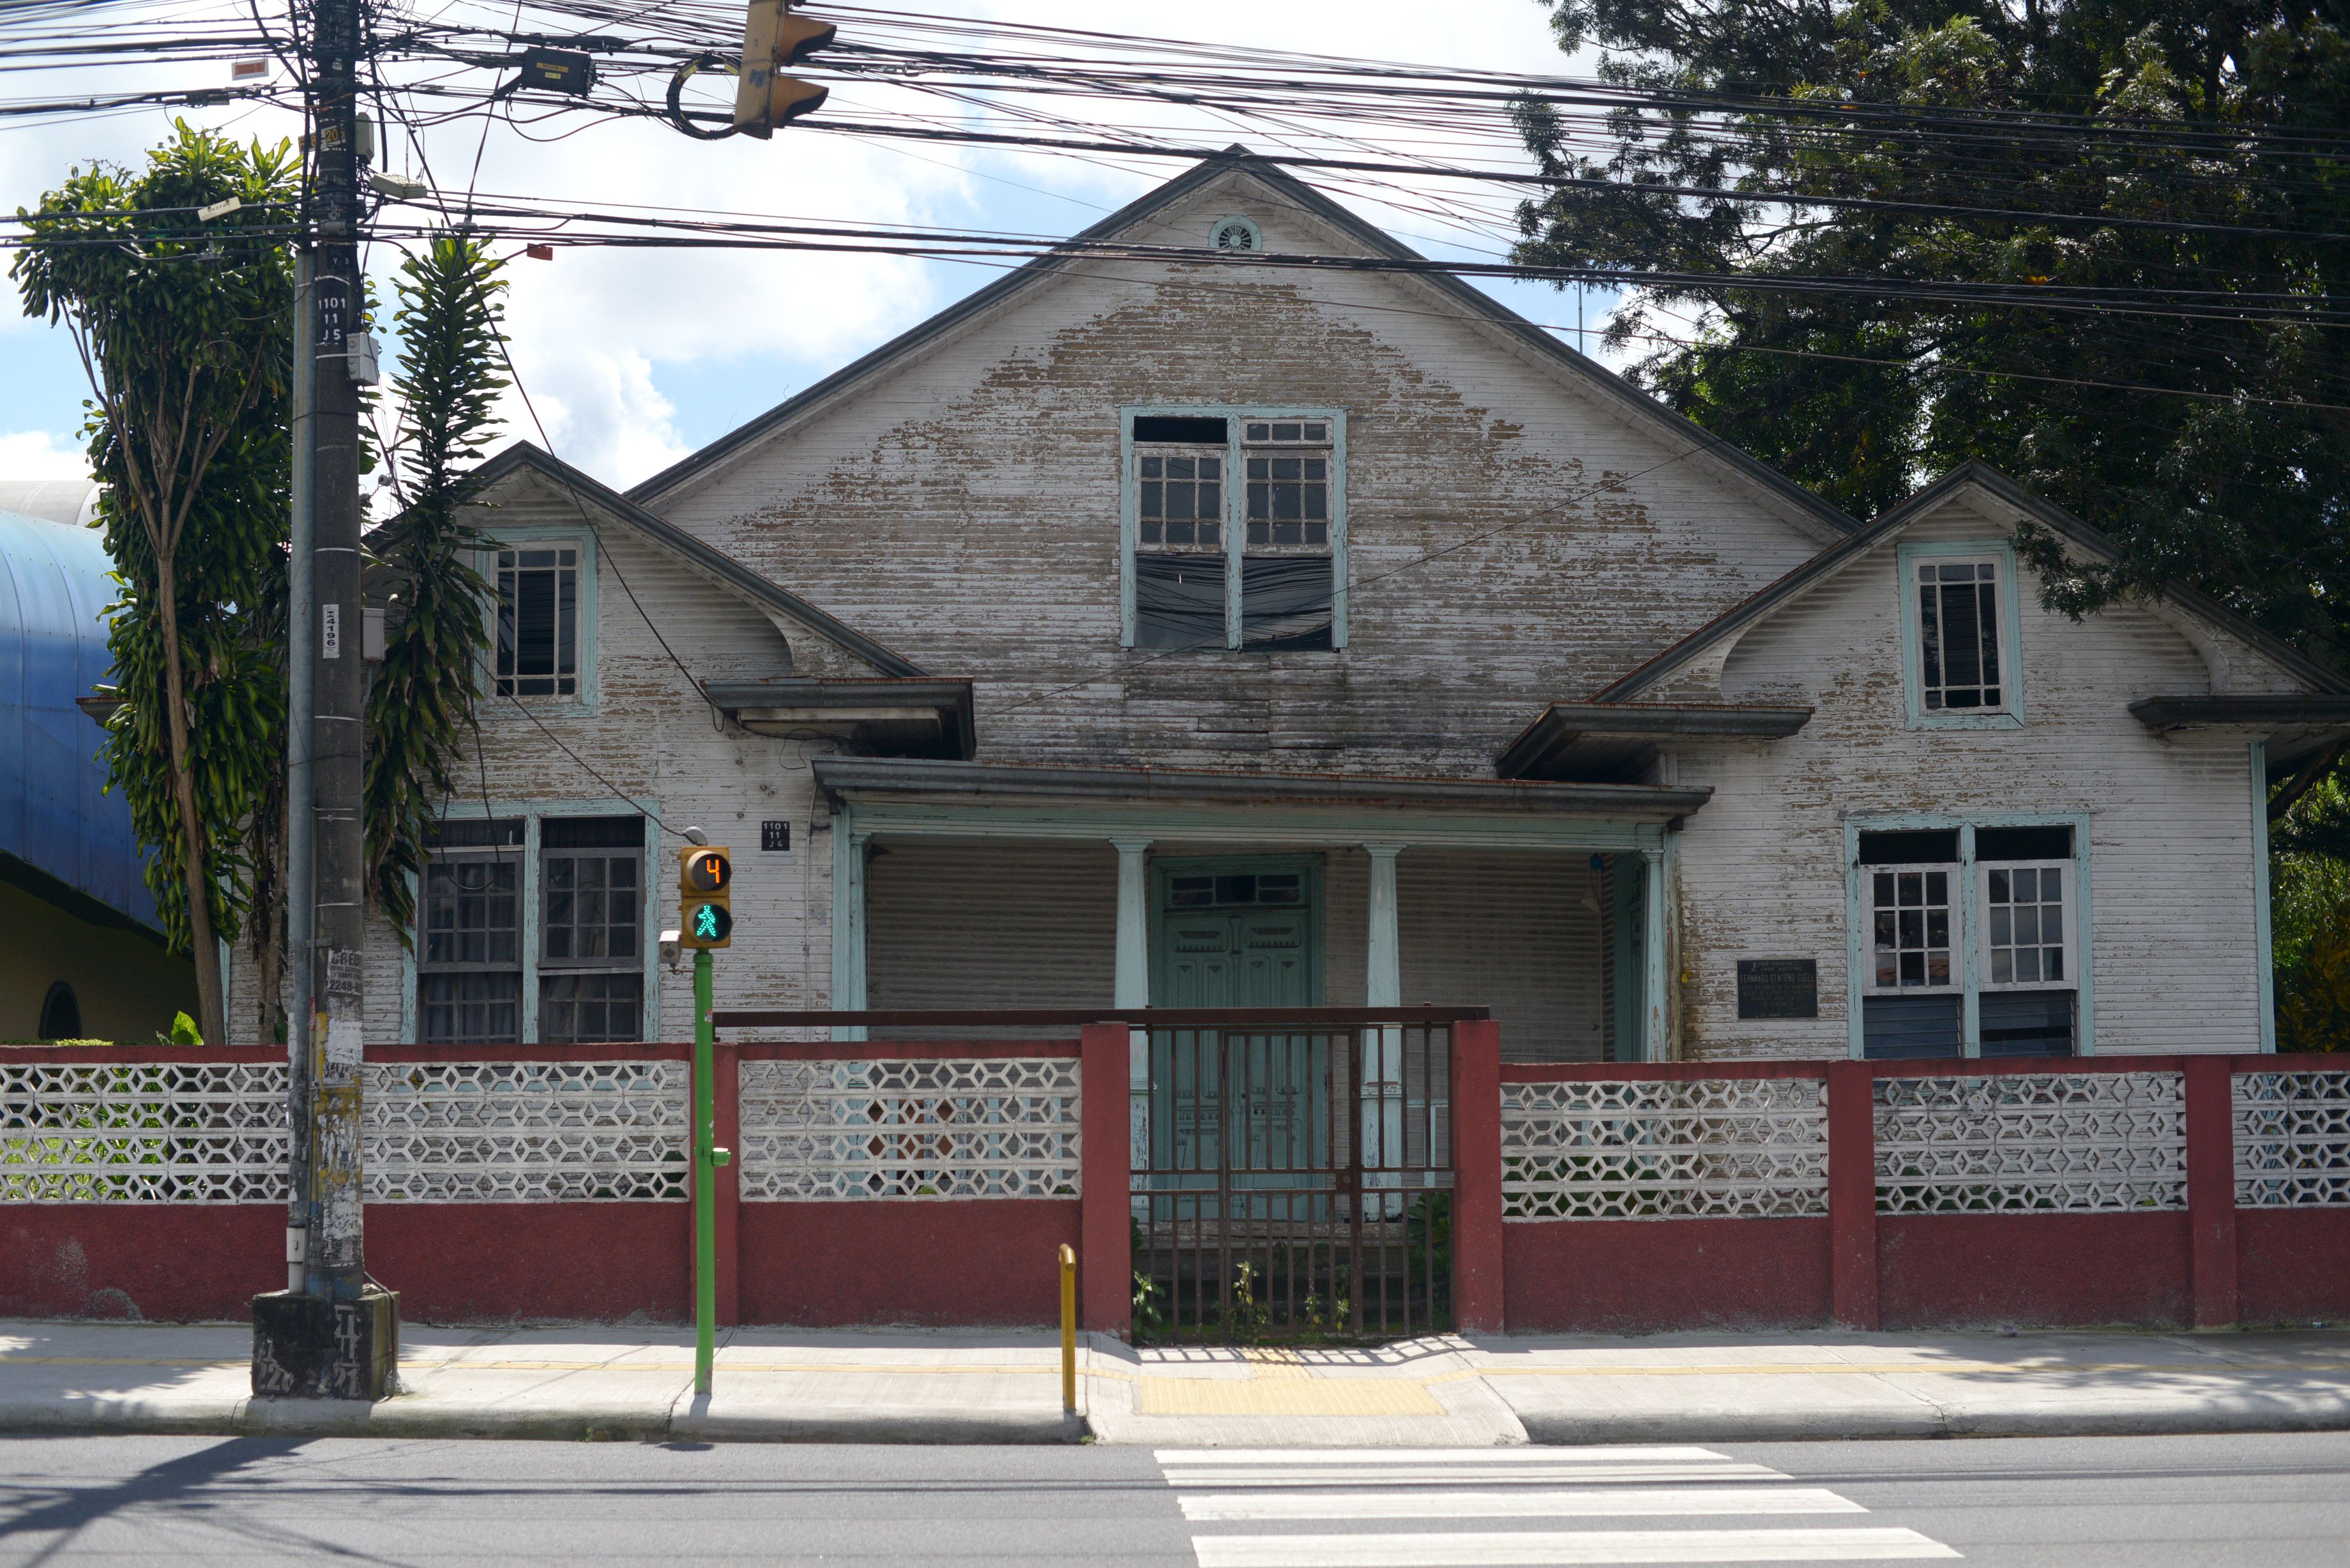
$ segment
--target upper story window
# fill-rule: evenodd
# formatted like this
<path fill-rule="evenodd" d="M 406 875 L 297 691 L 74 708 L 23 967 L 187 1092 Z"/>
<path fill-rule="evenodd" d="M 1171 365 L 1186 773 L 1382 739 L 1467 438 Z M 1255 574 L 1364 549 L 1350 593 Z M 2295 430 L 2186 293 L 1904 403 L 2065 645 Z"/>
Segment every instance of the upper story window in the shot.
<path fill-rule="evenodd" d="M 1913 728 L 2012 728 L 2021 722 L 2022 711 L 2017 675 L 2015 577 L 2012 555 L 2003 544 L 1985 546 L 1903 545 L 1899 552 L 1908 706 Z"/>
<path fill-rule="evenodd" d="M 1334 412 L 1284 414 L 1243 411 L 1129 413 L 1125 628 L 1128 645 L 1147 649 L 1239 649 L 1265 651 L 1326 649 L 1344 646 L 1343 420 Z"/>
<path fill-rule="evenodd" d="M 1926 562 L 1918 565 L 1921 702 L 1926 711 L 1996 711 L 2002 707 L 1998 566 L 1991 561 Z"/>
<path fill-rule="evenodd" d="M 496 563 L 497 617 L 494 678 L 497 696 L 575 698 L 579 694 L 580 548 L 574 544 L 550 544 L 499 551 Z"/>

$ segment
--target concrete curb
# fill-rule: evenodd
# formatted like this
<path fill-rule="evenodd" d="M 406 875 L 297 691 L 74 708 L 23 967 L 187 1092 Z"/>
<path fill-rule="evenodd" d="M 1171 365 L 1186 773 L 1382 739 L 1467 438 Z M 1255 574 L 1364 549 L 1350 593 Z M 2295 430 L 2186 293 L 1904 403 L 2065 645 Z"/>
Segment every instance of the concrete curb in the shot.
<path fill-rule="evenodd" d="M 645 1406 L 547 1409 L 458 1408 L 396 1397 L 377 1406 L 353 1401 L 244 1399 L 198 1409 L 144 1401 L 0 1401 L 0 1434 L 25 1436 L 117 1435 L 480 1439 L 527 1441 L 704 1441 L 921 1446 L 1074 1444 L 1093 1436 L 1083 1417 L 868 1408 L 844 1412 L 674 1411 Z"/>
<path fill-rule="evenodd" d="M 1843 1410 L 1519 1413 L 1530 1444 L 1544 1447 L 1643 1443 L 1721 1443 L 2016 1437 L 2078 1437 L 2237 1434 L 2350 1429 L 2350 1397 L 2292 1409 L 2210 1402 L 2180 1408 L 1983 1410 L 1889 1412 L 1880 1407 Z"/>

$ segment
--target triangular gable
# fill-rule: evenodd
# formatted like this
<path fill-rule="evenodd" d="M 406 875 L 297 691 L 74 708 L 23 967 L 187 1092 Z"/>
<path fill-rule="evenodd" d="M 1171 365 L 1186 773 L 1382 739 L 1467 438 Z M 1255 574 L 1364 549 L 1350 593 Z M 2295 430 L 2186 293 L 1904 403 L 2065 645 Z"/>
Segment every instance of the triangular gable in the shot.
<path fill-rule="evenodd" d="M 1438 270 L 1408 275 L 1461 310 L 1463 317 L 1497 332 L 1596 391 L 1602 405 L 1678 451 L 1701 452 L 1742 482 L 1799 517 L 1820 537 L 1839 538 L 1859 529 L 1857 521 L 1741 450 L 1674 412 L 1615 373 L 1458 277 Z M 661 500 L 732 462 L 772 434 L 1014 299 L 1043 286 L 1088 258 L 1082 249 L 1072 247 L 1034 259 L 630 489 L 628 495 L 642 504 Z M 1161 185 L 1072 237 L 1071 247 L 1115 238 L 1236 171 L 1248 175 L 1277 198 L 1336 228 L 1368 254 L 1418 264 L 1429 259 L 1303 182 L 1236 145 Z"/>
<path fill-rule="evenodd" d="M 2088 553 L 2111 560 L 2117 552 L 2110 539 L 2086 523 L 2029 492 L 1989 463 L 1971 458 L 1855 534 L 1836 543 L 1596 693 L 1590 701 L 1607 703 L 1651 700 L 1678 677 L 1711 662 L 1717 669 L 1745 633 L 1862 559 L 1912 524 L 1933 515 L 1949 501 L 1971 486 L 2007 508 L 2031 517 Z M 2180 585 L 2165 589 L 2167 606 L 2207 632 L 2216 631 L 2277 668 L 2308 690 L 2330 693 L 2350 692 L 2350 680 L 2318 664 L 2202 591 Z"/>
<path fill-rule="evenodd" d="M 699 538 L 650 513 L 631 500 L 527 441 L 516 441 L 486 462 L 473 475 L 475 493 L 484 493 L 515 473 L 528 473 L 567 493 L 608 522 L 680 558 L 766 615 L 782 617 L 868 664 L 881 675 L 900 679 L 923 677 L 929 672 Z"/>

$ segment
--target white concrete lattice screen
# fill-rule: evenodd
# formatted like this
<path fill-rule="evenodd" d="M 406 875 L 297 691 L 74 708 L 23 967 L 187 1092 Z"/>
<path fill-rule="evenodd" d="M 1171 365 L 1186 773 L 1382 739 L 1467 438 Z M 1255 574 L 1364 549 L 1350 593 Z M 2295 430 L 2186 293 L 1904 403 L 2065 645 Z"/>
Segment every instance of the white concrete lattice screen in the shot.
<path fill-rule="evenodd" d="M 1000 1057 L 944 1059 L 748 1061 L 741 1063 L 741 1197 L 745 1200 L 1041 1199 L 1076 1197 L 1081 1191 L 1080 1065 L 1068 1058 Z"/>
<path fill-rule="evenodd" d="M 684 1201 L 689 1198 L 690 1066 L 681 1060 L 594 1060 L 368 1064 L 361 1082 L 368 1202 L 477 1202 Z"/>
<path fill-rule="evenodd" d="M 1780 1217 L 1827 1213 L 1827 1136 L 1824 1084 L 1816 1077 L 1586 1082 L 1506 1083 L 1501 1088 L 1504 1220 Z"/>
<path fill-rule="evenodd" d="M 0 1064 L 0 1203 L 164 1202 L 213 1204 L 284 1204 L 287 1196 L 286 1070 L 282 1063 Z"/>
<path fill-rule="evenodd" d="M 2260 1072 L 2235 1074 L 2232 1085 L 2236 1201 L 2242 1208 L 2350 1207 L 2350 1072 Z"/>
<path fill-rule="evenodd" d="M 2103 1212 L 2135 1210 L 2178 1210 L 2187 1207 L 2183 1074 L 2168 1071 L 1880 1078 L 1874 1084 L 1877 1207 L 1880 1212 Z"/>

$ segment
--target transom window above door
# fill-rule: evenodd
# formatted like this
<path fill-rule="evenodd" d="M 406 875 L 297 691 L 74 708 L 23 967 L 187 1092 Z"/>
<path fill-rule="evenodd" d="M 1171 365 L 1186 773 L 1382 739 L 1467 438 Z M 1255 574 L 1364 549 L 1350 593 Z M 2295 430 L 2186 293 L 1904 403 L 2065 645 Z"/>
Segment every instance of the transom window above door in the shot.
<path fill-rule="evenodd" d="M 1246 906 L 1296 906 L 1305 901 L 1305 877 L 1300 871 L 1209 875 L 1171 875 L 1169 880 L 1169 906 L 1177 909 Z"/>

